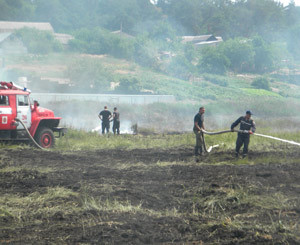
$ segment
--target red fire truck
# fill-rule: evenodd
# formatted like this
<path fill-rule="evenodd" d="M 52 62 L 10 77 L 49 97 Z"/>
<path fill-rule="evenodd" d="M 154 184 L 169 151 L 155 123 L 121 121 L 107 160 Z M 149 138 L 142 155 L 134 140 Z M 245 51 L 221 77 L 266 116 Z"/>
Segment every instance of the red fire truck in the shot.
<path fill-rule="evenodd" d="M 32 102 L 30 99 L 30 90 L 21 87 L 11 82 L 0 82 L 0 140 L 31 140 L 43 148 L 49 148 L 53 146 L 55 142 L 55 138 L 63 136 L 66 132 L 66 128 L 58 127 L 61 117 L 55 117 L 53 111 L 40 107 L 37 101 Z M 54 136 L 54 132 L 58 132 L 58 135 Z"/>

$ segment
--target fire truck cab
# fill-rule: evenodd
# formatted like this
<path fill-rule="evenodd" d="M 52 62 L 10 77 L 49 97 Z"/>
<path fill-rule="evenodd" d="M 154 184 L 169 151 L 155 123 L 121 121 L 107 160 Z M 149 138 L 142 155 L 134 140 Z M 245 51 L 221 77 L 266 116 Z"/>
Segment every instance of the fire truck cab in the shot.
<path fill-rule="evenodd" d="M 31 137 L 28 135 L 28 131 L 34 140 L 43 148 L 49 148 L 53 146 L 55 142 L 55 138 L 63 136 L 67 132 L 65 128 L 58 127 L 61 117 L 55 117 L 53 111 L 40 107 L 37 101 L 32 102 L 30 99 L 30 90 L 21 87 L 11 82 L 0 82 L 0 140 L 30 140 Z M 58 135 L 55 137 L 53 132 L 58 132 Z M 18 123 L 19 119 L 22 123 Z"/>

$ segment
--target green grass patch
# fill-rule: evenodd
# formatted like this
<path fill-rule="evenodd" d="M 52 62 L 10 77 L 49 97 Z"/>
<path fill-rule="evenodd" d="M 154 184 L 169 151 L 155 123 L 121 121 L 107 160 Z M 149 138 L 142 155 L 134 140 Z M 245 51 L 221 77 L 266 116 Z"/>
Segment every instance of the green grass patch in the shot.
<path fill-rule="evenodd" d="M 150 135 L 146 136 L 140 135 L 122 135 L 114 136 L 113 134 L 105 135 L 101 135 L 97 133 L 89 133 L 84 131 L 76 130 L 69 130 L 68 134 L 64 137 L 57 141 L 56 148 L 54 149 L 61 151 L 69 150 L 74 151 L 84 150 L 107 149 L 138 149 L 161 148 L 167 148 L 185 145 L 192 145 L 194 140 L 194 134 L 167 135 Z"/>
<path fill-rule="evenodd" d="M 241 89 L 250 95 L 260 96 L 277 97 L 279 98 L 282 97 L 282 96 L 274 92 L 262 89 L 258 89 L 246 88 Z"/>
<path fill-rule="evenodd" d="M 160 148 L 164 149 L 178 147 L 191 147 L 195 145 L 195 137 L 193 133 L 170 135 L 161 134 L 144 136 L 142 135 L 123 135 L 115 136 L 111 134 L 109 135 L 100 135 L 97 133 L 90 133 L 79 130 L 69 130 L 68 134 L 62 138 L 58 140 L 54 150 L 61 151 L 75 151 L 86 150 L 109 149 L 143 149 Z M 279 141 L 257 136 L 251 136 L 249 148 L 254 151 L 260 151 L 267 152 L 277 150 L 287 151 L 295 149 L 295 146 Z M 219 144 L 219 146 L 216 150 L 228 151 L 234 149 L 237 136 L 237 133 L 225 133 L 227 134 L 215 135 L 205 135 L 205 139 L 207 148 L 211 145 Z M 300 132 L 272 132 L 268 129 L 261 129 L 257 132 L 264 134 L 271 134 L 272 136 L 288 140 L 299 142 L 300 136 Z"/>
<path fill-rule="evenodd" d="M 57 187 L 51 188 L 49 187 L 45 193 L 41 193 L 35 192 L 27 196 L 21 196 L 13 194 L 7 194 L 1 195 L 0 200 L 0 210 L 2 210 L 1 214 L 12 217 L 16 223 L 15 222 L 15 226 L 24 222 L 34 222 L 37 220 L 46 220 L 54 215 L 58 213 L 62 213 L 65 215 L 72 213 L 78 210 L 79 203 L 76 201 L 78 194 L 68 189 L 61 187 Z"/>
<path fill-rule="evenodd" d="M 140 204 L 136 205 L 132 205 L 130 201 L 119 201 L 115 199 L 113 200 L 107 199 L 102 201 L 101 199 L 96 199 L 92 197 L 85 197 L 82 201 L 82 205 L 84 210 L 88 211 L 107 212 L 111 212 L 120 214 L 123 213 L 127 213 L 134 214 L 138 213 L 151 216 L 160 217 L 179 217 L 183 215 L 184 214 L 180 214 L 176 208 L 169 210 L 156 211 L 151 209 L 143 208 L 142 205 L 142 201 Z"/>

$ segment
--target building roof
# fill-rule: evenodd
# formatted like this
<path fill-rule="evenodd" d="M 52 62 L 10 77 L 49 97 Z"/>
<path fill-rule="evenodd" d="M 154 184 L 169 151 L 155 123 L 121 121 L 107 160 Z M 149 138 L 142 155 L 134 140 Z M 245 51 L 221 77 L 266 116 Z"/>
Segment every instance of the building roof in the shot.
<path fill-rule="evenodd" d="M 206 41 L 213 35 L 202 35 L 198 36 L 182 36 L 182 43 L 193 42 L 193 43 L 196 42 Z"/>
<path fill-rule="evenodd" d="M 222 37 L 216 37 L 213 35 L 200 35 L 198 36 L 182 36 L 182 43 L 191 43 L 198 44 L 202 42 L 206 43 L 207 42 L 211 42 L 215 41 L 219 42 L 223 41 Z"/>
<path fill-rule="evenodd" d="M 27 27 L 28 28 L 34 28 L 43 31 L 47 31 L 54 32 L 53 28 L 50 23 L 44 22 L 16 22 L 0 21 L 0 32 L 13 32 L 13 31 Z"/>
<path fill-rule="evenodd" d="M 208 41 L 196 43 L 194 45 L 196 46 L 210 44 L 215 44 L 223 41 L 221 40 L 218 40 L 214 41 Z"/>
<path fill-rule="evenodd" d="M 186 43 L 190 43 L 197 47 L 199 46 L 206 45 L 214 45 L 219 43 L 223 41 L 222 37 L 217 37 L 213 35 L 202 35 L 198 36 L 181 36 L 182 40 L 181 42 L 185 44 Z"/>
<path fill-rule="evenodd" d="M 16 94 L 23 95 L 29 95 L 30 93 L 26 91 L 18 90 L 8 89 L 4 89 L 4 88 L 0 86 L 0 89 L 1 95 L 12 95 Z"/>
<path fill-rule="evenodd" d="M 119 36 L 127 38 L 133 38 L 135 37 L 126 33 L 121 30 L 117 30 L 117 31 L 110 32 L 113 34 L 119 35 Z"/>
<path fill-rule="evenodd" d="M 9 37 L 12 33 L 10 32 L 6 32 L 4 33 L 0 33 L 0 44 L 2 42 Z"/>
<path fill-rule="evenodd" d="M 54 35 L 55 39 L 59 41 L 61 43 L 67 45 L 70 40 L 74 39 L 74 37 L 68 34 L 56 33 L 54 33 Z"/>

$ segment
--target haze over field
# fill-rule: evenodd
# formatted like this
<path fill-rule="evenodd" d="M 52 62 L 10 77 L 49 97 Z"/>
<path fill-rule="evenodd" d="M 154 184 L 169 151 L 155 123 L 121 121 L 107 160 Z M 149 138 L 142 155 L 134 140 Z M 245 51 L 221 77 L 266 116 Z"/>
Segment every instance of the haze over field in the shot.
<path fill-rule="evenodd" d="M 15 38 L 5 39 L 4 33 L 0 43 L 1 80 L 17 81 L 25 76 L 30 82 L 29 86 L 33 92 L 135 94 L 174 95 L 178 103 L 174 106 L 151 106 L 142 119 L 138 118 L 139 111 L 136 106 L 131 118 L 129 105 L 117 105 L 126 111 L 123 119 L 144 125 L 155 115 L 157 121 L 161 120 L 160 116 L 168 107 L 171 116 L 178 113 L 184 118 L 189 117 L 189 121 L 199 106 L 204 104 L 208 109 L 208 118 L 212 112 L 216 117 L 225 118 L 229 115 L 238 116 L 248 109 L 255 110 L 255 116 L 260 118 L 276 116 L 286 118 L 298 115 L 300 100 L 300 53 L 299 49 L 300 37 L 300 8 L 296 6 L 283 7 L 276 1 L 263 0 L 237 1 L 159 0 L 155 6 L 147 0 L 91 1 L 89 5 L 84 0 L 59 1 L 14 1 L 0 0 L 0 21 L 48 22 L 48 32 L 34 29 L 13 29 Z M 57 38 L 57 32 L 71 35 L 67 45 L 60 42 Z M 103 106 L 100 102 L 90 110 L 89 114 L 98 113 Z M 58 111 L 55 104 L 52 108 L 62 115 L 69 115 L 68 111 Z M 190 128 L 189 122 L 184 122 L 180 129 Z M 5 32 L 5 23 L 1 23 L 0 32 Z M 214 127 L 228 124 L 217 122 Z M 189 40 L 186 36 L 194 36 L 194 41 Z M 84 118 L 81 114 L 75 123 Z M 17 44 L 10 40 L 20 40 Z M 19 53 L 9 51 L 19 49 Z M 85 113 L 84 109 L 77 113 Z"/>

